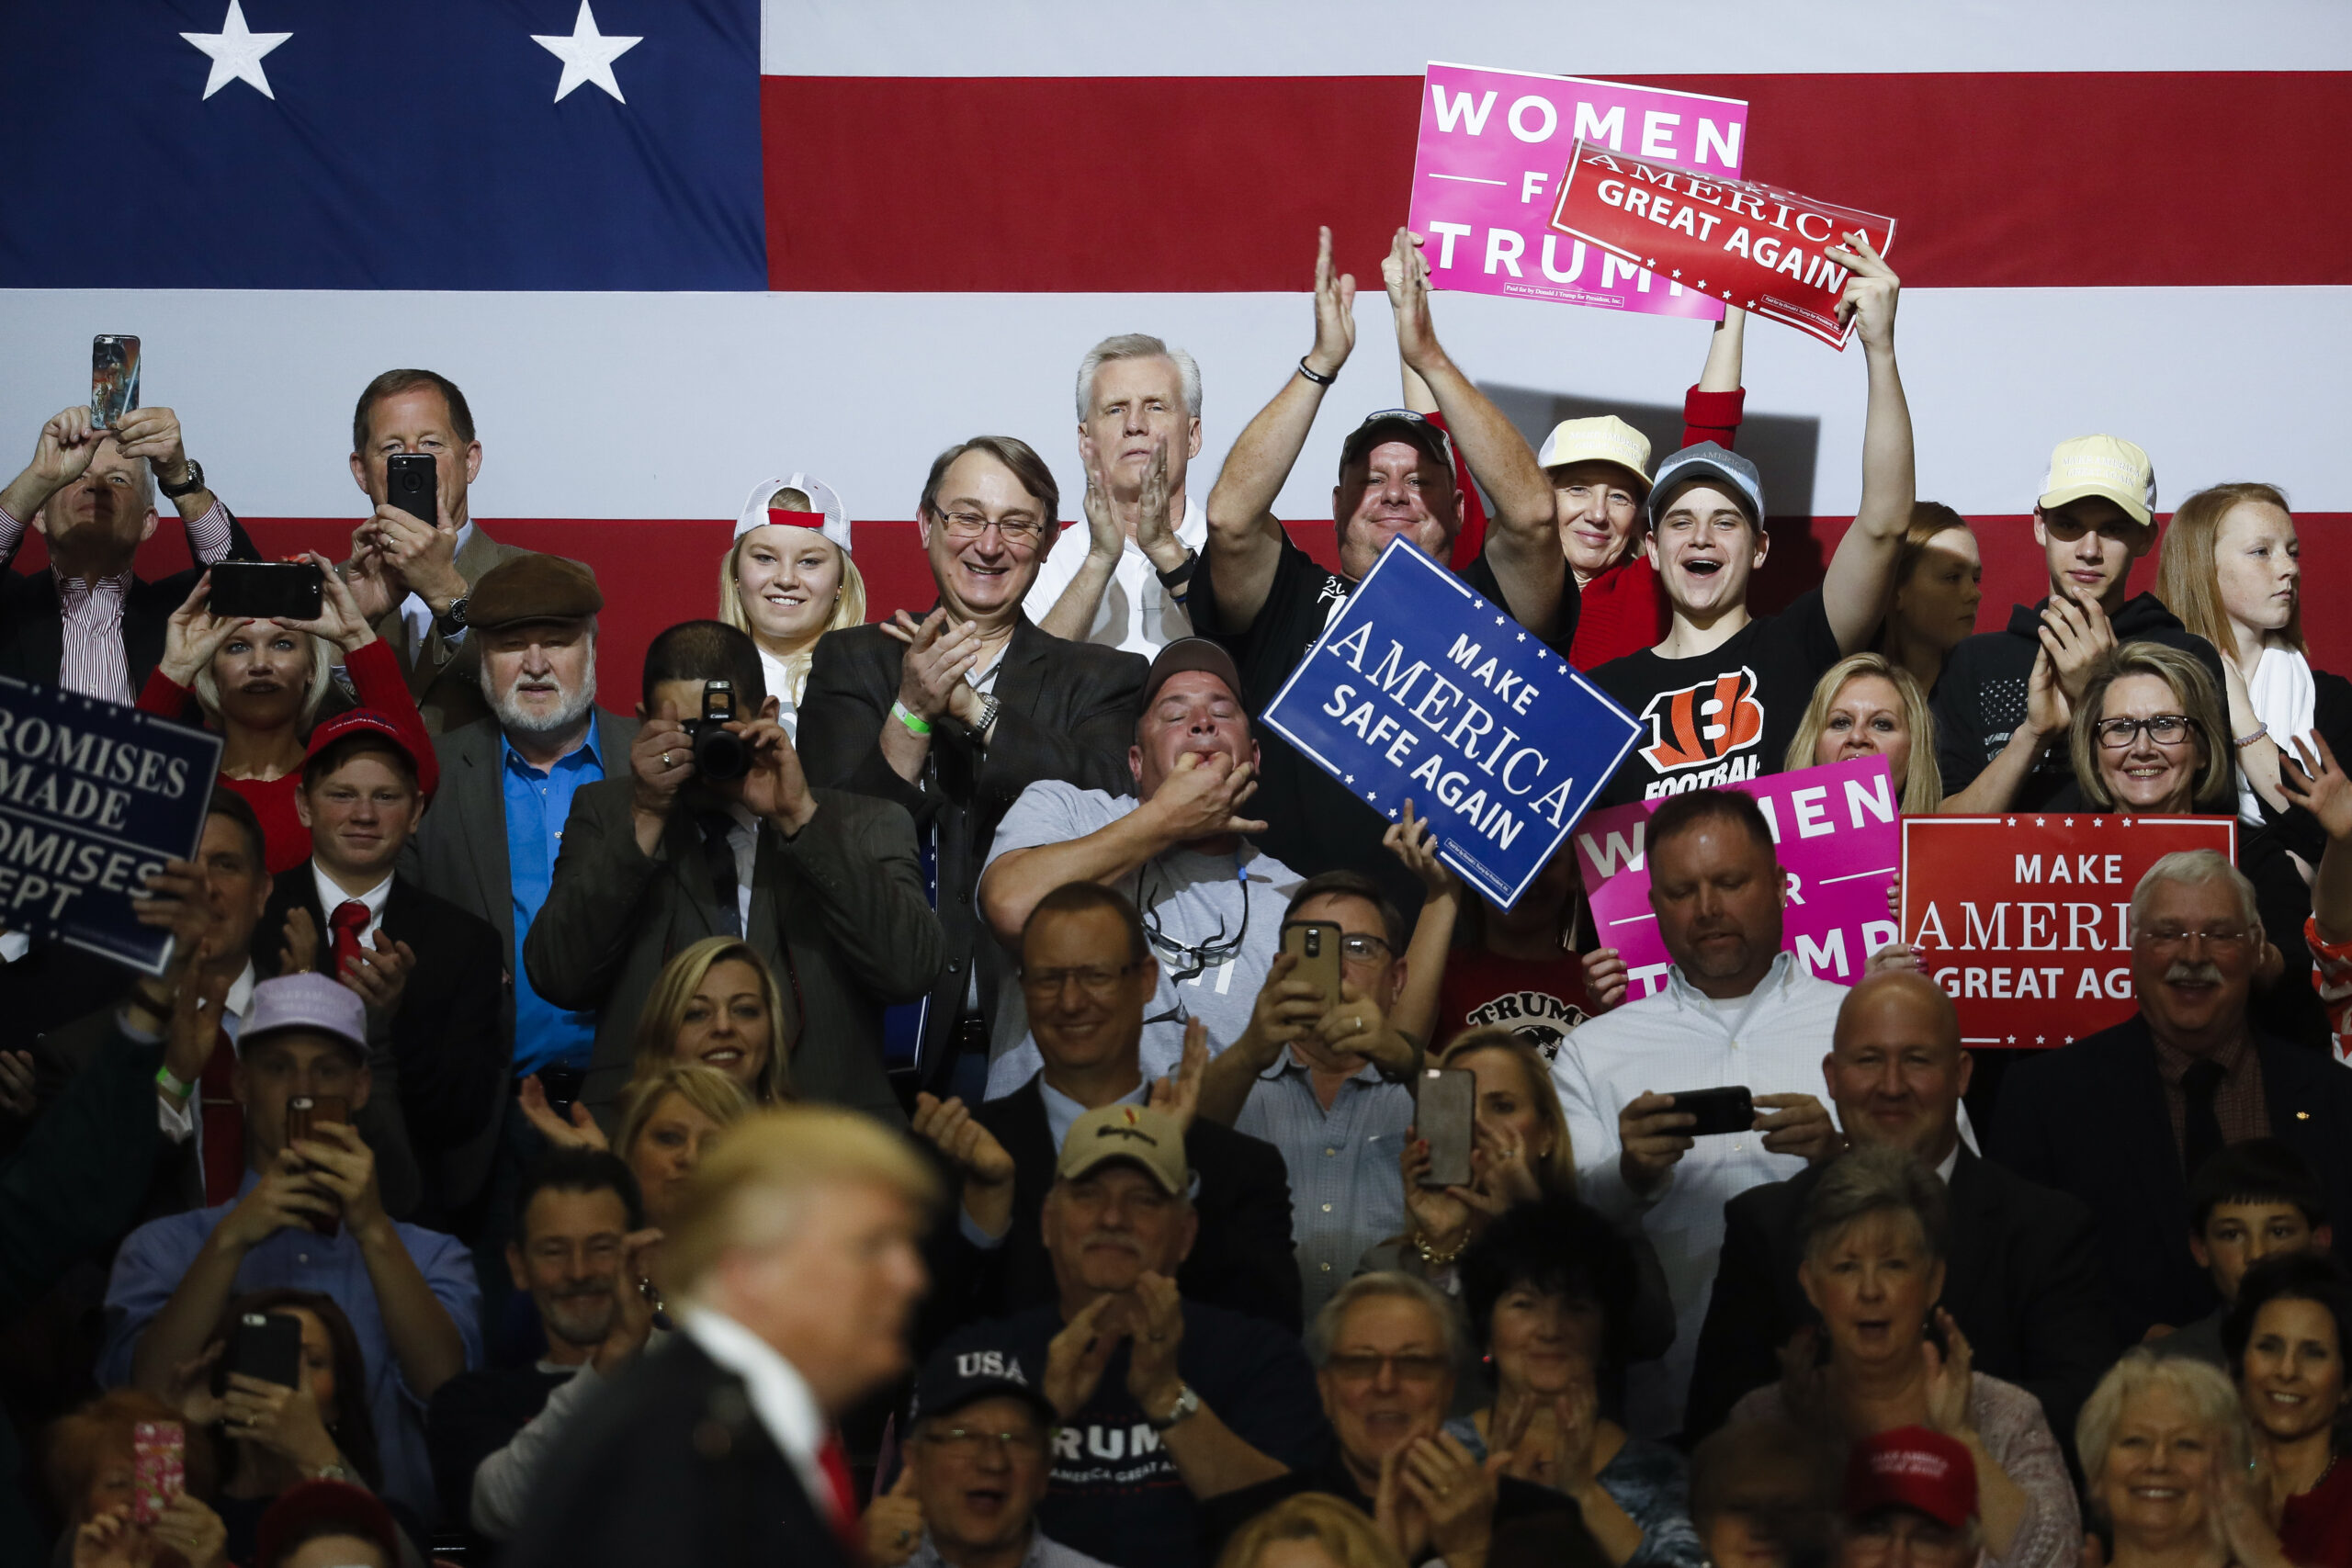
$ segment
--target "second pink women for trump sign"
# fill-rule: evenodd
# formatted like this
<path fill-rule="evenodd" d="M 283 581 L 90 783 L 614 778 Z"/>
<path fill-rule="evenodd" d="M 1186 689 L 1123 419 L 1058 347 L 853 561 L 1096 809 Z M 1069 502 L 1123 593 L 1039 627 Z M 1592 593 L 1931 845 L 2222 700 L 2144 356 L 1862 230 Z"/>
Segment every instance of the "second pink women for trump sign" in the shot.
<path fill-rule="evenodd" d="M 1739 175 L 1747 112 L 1742 101 L 1611 82 L 1430 62 L 1424 84 L 1408 226 L 1424 237 L 1434 288 L 1713 320 L 1723 317 L 1723 301 L 1652 272 L 1627 257 L 1547 229 L 1571 148 L 1582 141 L 1730 178 Z"/>
<path fill-rule="evenodd" d="M 1870 756 L 1724 786 L 1755 797 L 1774 834 L 1779 862 L 1788 880 L 1781 949 L 1794 953 L 1808 974 L 1840 984 L 1856 983 L 1871 953 L 1897 940 L 1898 928 L 1889 913 L 1888 892 L 1902 862 L 1899 799 L 1883 757 Z M 1661 801 L 1647 801 L 1591 812 L 1575 829 L 1569 841 L 1593 911 L 1598 945 L 1618 949 L 1629 973 L 1628 1001 L 1662 989 L 1670 960 L 1650 906 L 1645 826 Z"/>

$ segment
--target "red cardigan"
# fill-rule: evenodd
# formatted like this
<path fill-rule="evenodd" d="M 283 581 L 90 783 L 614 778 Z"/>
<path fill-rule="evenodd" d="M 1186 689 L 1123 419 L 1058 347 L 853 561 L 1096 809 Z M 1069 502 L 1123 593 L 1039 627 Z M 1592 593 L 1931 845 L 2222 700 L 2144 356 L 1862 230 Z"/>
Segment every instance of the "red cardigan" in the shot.
<path fill-rule="evenodd" d="M 419 790 L 428 803 L 438 785 L 438 766 L 434 746 L 408 690 L 390 644 L 379 637 L 352 653 L 345 662 L 360 707 L 382 712 L 401 733 L 417 761 Z M 305 863 L 313 852 L 311 832 L 300 821 L 294 801 L 300 783 L 299 771 L 273 780 L 245 780 L 220 774 L 219 783 L 243 796 L 254 808 L 263 829 L 267 870 L 273 876 Z M 176 721 L 183 720 L 193 694 L 156 668 L 136 704 L 143 711 Z"/>

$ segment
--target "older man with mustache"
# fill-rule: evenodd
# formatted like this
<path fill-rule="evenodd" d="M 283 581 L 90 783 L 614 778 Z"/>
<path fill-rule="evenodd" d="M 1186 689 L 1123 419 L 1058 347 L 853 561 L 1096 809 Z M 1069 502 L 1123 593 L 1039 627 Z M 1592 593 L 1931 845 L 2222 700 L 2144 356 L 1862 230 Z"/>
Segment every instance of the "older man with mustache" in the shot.
<path fill-rule="evenodd" d="M 1054 1540 L 1122 1568 L 1195 1568 L 1203 1560 L 1203 1504 L 1211 1498 L 1320 1463 L 1327 1441 L 1313 1375 L 1295 1338 L 1270 1323 L 1181 1298 L 1174 1277 L 1198 1235 L 1182 1124 L 1170 1112 L 1122 1102 L 1090 1111 L 1071 1123 L 1041 1220 L 1059 1295 L 1057 1303 L 973 1326 L 946 1339 L 939 1354 L 1035 1385 L 1055 1409 L 1050 1480 L 1036 1518 Z"/>
<path fill-rule="evenodd" d="M 1988 1156 L 2031 1180 L 2072 1194 L 2092 1209 L 2101 1241 L 2119 1331 L 2129 1344 L 2156 1324 L 2186 1324 L 2211 1310 L 2219 1299 L 2184 1242 L 2189 1181 L 2205 1160 L 2227 1143 L 2277 1136 L 2311 1164 L 2336 1212 L 2352 1197 L 2352 1077 L 2322 1055 L 2259 1032 L 2246 1016 L 2251 977 L 2266 941 L 2252 885 L 2217 851 L 2199 850 L 2164 856 L 2144 875 L 2132 898 L 2131 964 L 2139 1013 L 2124 1023 L 2018 1065 L 2003 1086 L 1988 1144 Z"/>

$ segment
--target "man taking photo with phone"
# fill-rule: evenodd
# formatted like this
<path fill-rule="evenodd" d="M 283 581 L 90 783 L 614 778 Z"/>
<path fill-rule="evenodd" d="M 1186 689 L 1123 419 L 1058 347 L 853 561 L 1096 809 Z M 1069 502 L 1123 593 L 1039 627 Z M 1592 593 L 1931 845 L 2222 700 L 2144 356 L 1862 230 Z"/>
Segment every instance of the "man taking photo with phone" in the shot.
<path fill-rule="evenodd" d="M 0 568 L 15 558 L 29 525 L 47 543 L 50 559 L 45 572 L 0 574 L 0 672 L 128 706 L 163 655 L 166 625 L 206 567 L 226 559 L 259 560 L 259 554 L 234 518 L 207 487 L 201 467 L 187 455 L 176 414 L 169 408 L 133 410 L 111 430 L 95 429 L 86 405 L 62 410 L 42 427 L 31 462 L 0 492 Z M 136 551 L 158 526 L 158 491 L 171 500 L 182 519 L 194 564 L 190 570 L 150 583 L 132 574 Z"/>
<path fill-rule="evenodd" d="M 478 1289 L 467 1249 L 453 1237 L 391 1221 L 378 1192 L 375 1156 L 348 1121 L 371 1094 L 365 1006 L 357 993 L 324 976 L 302 972 L 261 983 L 240 1037 L 234 1087 L 243 1117 L 248 1171 L 234 1201 L 153 1222 L 131 1233 L 117 1255 L 106 1296 L 107 1331 L 97 1371 L 102 1385 L 132 1385 L 169 1400 L 188 1375 L 231 1298 L 279 1286 L 320 1292 L 333 1298 L 350 1320 L 370 1376 L 368 1393 L 389 1495 L 427 1518 L 433 1515 L 433 1486 L 419 1413 L 440 1384 L 481 1359 Z"/>
<path fill-rule="evenodd" d="M 1293 1204 L 1293 1235 L 1307 1322 L 1352 1274 L 1366 1249 L 1407 1229 L 1399 1158 L 1415 1114 L 1413 1084 L 1420 1049 L 1387 1021 L 1407 976 L 1405 919 L 1368 878 L 1353 872 L 1329 872 L 1299 885 L 1282 924 L 1283 952 L 1273 960 L 1247 1029 L 1202 1075 L 1198 1114 L 1275 1145 L 1288 1168 Z"/>
<path fill-rule="evenodd" d="M 1552 1068 L 1577 1157 L 1580 1196 L 1620 1226 L 1637 1220 L 1657 1243 L 1675 1309 L 1676 1337 L 1664 1360 L 1638 1363 L 1628 1371 L 1626 1427 L 1637 1436 L 1664 1438 L 1677 1430 L 1722 1244 L 1724 1202 L 1755 1185 L 1784 1179 L 1842 1151 L 1845 1142 L 1825 1106 L 1803 1086 L 1818 1084 L 1823 1043 L 1830 1040 L 1848 988 L 1810 976 L 1781 946 L 1785 887 L 1769 826 L 1752 797 L 1728 790 L 1701 790 L 1672 796 L 1650 818 L 1646 831 L 1651 905 L 1673 964 L 1660 990 L 1580 1025 L 1563 1041 Z M 1747 1089 L 1756 1110 L 1749 1126 L 1696 1138 L 1699 1116 L 1677 1108 L 1673 1090 Z"/>

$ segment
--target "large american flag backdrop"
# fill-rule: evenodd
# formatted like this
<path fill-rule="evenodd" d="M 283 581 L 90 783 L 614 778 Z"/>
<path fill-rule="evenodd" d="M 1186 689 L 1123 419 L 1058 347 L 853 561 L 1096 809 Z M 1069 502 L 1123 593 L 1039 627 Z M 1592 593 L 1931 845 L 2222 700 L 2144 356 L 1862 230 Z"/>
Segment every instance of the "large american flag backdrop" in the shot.
<path fill-rule="evenodd" d="M 486 451 L 473 513 L 502 538 L 591 560 L 607 589 L 605 698 L 626 707 L 650 631 L 714 607 L 715 564 L 743 493 L 759 475 L 808 468 L 849 500 L 877 612 L 930 599 L 909 517 L 932 454 L 982 430 L 1023 434 L 1050 457 L 1077 515 L 1071 375 L 1083 348 L 1109 332 L 1152 331 L 1195 353 L 1208 394 L 1194 494 L 1310 339 L 1306 289 L 1317 223 L 1363 281 L 1358 348 L 1279 507 L 1328 559 L 1329 481 L 1341 430 L 1397 392 L 1376 258 L 1407 209 L 1423 64 L 1430 59 L 1649 82 L 1749 101 L 1749 175 L 1900 219 L 1901 352 L 1918 430 L 1920 491 L 1975 518 L 1987 549 L 1986 627 L 2040 588 L 2024 516 L 2054 440 L 2102 430 L 2147 446 L 2168 504 L 2202 483 L 2252 477 L 2281 482 L 2301 514 L 2320 662 L 2352 670 L 2352 627 L 2323 608 L 2352 577 L 2343 396 L 2352 344 L 2352 207 L 2342 180 L 2352 91 L 2352 10 L 2332 0 L 1993 0 L 1917 7 L 1868 0 L 1516 0 L 1461 6 L 1388 0 L 1203 0 L 1140 8 L 1067 0 L 76 0 L 0 11 L 1 468 L 85 387 L 92 333 L 143 338 L 146 401 L 176 406 L 214 484 L 269 549 L 342 548 L 364 507 L 345 465 L 352 400 L 370 375 L 398 364 L 437 367 L 469 390 Z M 1451 294 L 1438 303 L 1449 347 L 1533 437 L 1562 414 L 1617 408 L 1668 443 L 1705 345 L 1702 323 Z M 1863 396 L 1860 359 L 1764 323 L 1750 331 L 1748 430 L 1776 518 L 1768 596 L 1812 581 L 1856 502 Z M 170 528 L 148 547 L 164 563 L 185 558 Z"/>

